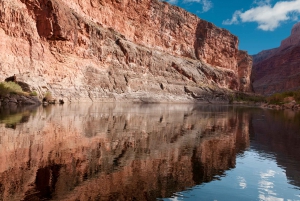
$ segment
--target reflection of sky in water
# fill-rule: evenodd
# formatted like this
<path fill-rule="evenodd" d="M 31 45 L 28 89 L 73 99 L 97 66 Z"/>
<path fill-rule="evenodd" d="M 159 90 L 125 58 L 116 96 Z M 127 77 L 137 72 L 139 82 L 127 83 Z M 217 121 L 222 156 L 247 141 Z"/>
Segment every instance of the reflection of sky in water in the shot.
<path fill-rule="evenodd" d="M 211 182 L 196 186 L 189 190 L 180 193 L 174 194 L 174 197 L 166 200 L 170 200 L 174 201 L 181 200 L 216 200 L 220 201 L 229 200 L 253 200 L 276 201 L 281 201 L 300 200 L 300 191 L 296 189 L 296 187 L 288 183 L 288 180 L 285 173 L 285 170 L 280 167 L 276 164 L 276 160 L 267 155 L 262 156 L 252 150 L 248 150 L 242 155 L 238 156 L 236 163 L 236 167 L 229 171 L 227 171 L 225 176 Z"/>

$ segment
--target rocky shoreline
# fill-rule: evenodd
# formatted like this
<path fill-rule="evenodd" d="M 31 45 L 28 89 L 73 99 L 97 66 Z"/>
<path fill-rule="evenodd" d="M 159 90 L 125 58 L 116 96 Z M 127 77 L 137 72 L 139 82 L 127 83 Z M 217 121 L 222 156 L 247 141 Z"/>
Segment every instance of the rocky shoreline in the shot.
<path fill-rule="evenodd" d="M 0 97 L 0 107 L 16 107 L 37 106 L 41 105 L 46 106 L 50 104 L 64 104 L 63 100 L 59 99 L 59 101 L 56 101 L 56 99 L 51 99 L 51 101 L 41 101 L 35 96 L 30 96 L 15 94 L 7 94 L 7 95 Z M 300 104 L 299 104 L 295 101 L 293 101 L 282 104 L 259 103 L 255 103 L 247 101 L 234 101 L 229 105 L 247 105 L 251 104 L 251 106 L 253 106 L 266 109 L 285 110 L 300 111 Z M 225 101 L 214 101 L 210 102 L 204 101 L 199 101 L 195 102 L 184 102 L 188 104 L 194 103 L 205 104 L 226 104 L 229 102 Z M 181 103 L 183 102 L 178 102 Z"/>
<path fill-rule="evenodd" d="M 244 105 L 248 105 L 261 108 L 268 109 L 283 110 L 287 110 L 300 111 L 300 104 L 298 104 L 294 101 L 295 102 L 290 102 L 282 104 L 274 104 L 258 102 L 256 103 L 245 101 L 233 101 L 232 105 L 239 105 L 243 106 Z"/>
<path fill-rule="evenodd" d="M 262 104 L 261 107 L 263 108 L 276 109 L 278 110 L 283 109 L 281 110 L 286 109 L 297 111 L 300 111 L 300 104 L 298 104 L 294 101 L 295 102 L 291 102 L 280 105 L 276 104 Z"/>
<path fill-rule="evenodd" d="M 41 103 L 41 102 L 38 98 L 34 96 L 30 96 L 15 94 L 7 94 L 3 96 L 0 96 L 0 107 L 5 106 L 10 106 L 15 105 L 19 106 L 32 105 L 40 105 Z"/>

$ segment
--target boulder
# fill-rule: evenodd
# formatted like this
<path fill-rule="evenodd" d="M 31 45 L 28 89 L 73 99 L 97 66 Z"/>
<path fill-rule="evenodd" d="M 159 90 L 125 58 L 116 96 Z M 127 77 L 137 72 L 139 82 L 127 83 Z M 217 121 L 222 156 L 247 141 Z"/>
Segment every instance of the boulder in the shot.
<path fill-rule="evenodd" d="M 296 102 L 294 101 L 291 102 L 283 104 L 283 107 L 286 109 L 292 109 L 296 104 Z"/>
<path fill-rule="evenodd" d="M 41 101 L 36 97 L 28 96 L 30 97 L 28 97 L 24 99 L 23 100 L 22 104 L 25 105 L 40 105 L 41 103 Z"/>
<path fill-rule="evenodd" d="M 56 104 L 56 99 L 51 99 L 47 101 L 49 104 Z"/>
<path fill-rule="evenodd" d="M 283 100 L 284 103 L 287 103 L 295 101 L 294 97 L 285 97 Z"/>
<path fill-rule="evenodd" d="M 10 104 L 11 103 L 19 104 L 18 103 L 18 102 L 17 98 L 11 97 L 9 99 Z"/>

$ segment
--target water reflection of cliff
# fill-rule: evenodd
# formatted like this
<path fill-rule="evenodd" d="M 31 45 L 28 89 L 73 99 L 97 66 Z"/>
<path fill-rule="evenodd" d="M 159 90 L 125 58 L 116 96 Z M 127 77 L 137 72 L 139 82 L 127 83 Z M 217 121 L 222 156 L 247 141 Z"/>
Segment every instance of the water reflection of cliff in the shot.
<path fill-rule="evenodd" d="M 291 110 L 280 111 L 272 110 L 258 110 L 254 113 L 252 113 L 251 122 L 250 132 L 250 136 L 252 140 L 251 145 L 252 148 L 258 151 L 262 154 L 270 154 L 269 158 L 272 157 L 277 161 L 278 165 L 286 170 L 286 175 L 290 183 L 296 186 L 300 187 L 300 157 L 299 153 L 300 147 L 300 112 L 294 112 Z"/>
<path fill-rule="evenodd" d="M 186 105 L 127 105 L 100 104 L 91 106 L 69 105 L 44 108 L 40 107 L 34 114 L 30 116 L 27 123 L 17 125 L 15 129 L 8 129 L 0 123 L 0 200 L 36 200 L 40 199 L 79 200 L 154 200 L 158 197 L 171 196 L 174 192 L 183 190 L 194 185 L 210 181 L 217 175 L 223 175 L 224 171 L 234 167 L 236 155 L 244 151 L 249 144 L 249 114 L 227 107 L 217 107 Z"/>
<path fill-rule="evenodd" d="M 5 124 L 5 127 L 15 129 L 17 125 L 23 123 L 28 122 L 31 113 L 33 113 L 37 108 L 37 106 L 32 106 L 18 107 L 17 105 L 13 104 L 14 105 L 9 105 L 9 109 L 8 107 L 0 107 L 0 124 Z"/>

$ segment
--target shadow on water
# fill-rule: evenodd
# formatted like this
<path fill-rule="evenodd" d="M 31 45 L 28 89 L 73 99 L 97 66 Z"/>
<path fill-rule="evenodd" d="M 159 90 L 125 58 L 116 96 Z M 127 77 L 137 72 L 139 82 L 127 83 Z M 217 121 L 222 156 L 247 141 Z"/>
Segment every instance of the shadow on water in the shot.
<path fill-rule="evenodd" d="M 261 114 L 274 119 L 274 114 L 257 109 L 224 106 L 181 104 L 141 104 L 117 104 L 113 104 L 69 105 L 37 108 L 31 118 L 27 118 L 27 122 L 10 130 L 0 125 L 0 161 L 0 200 L 156 200 L 156 198 L 170 197 L 176 192 L 184 190 L 200 184 L 210 182 L 226 175 L 227 171 L 236 167 L 236 158 L 250 148 L 250 139 L 256 138 L 257 125 L 255 121 Z M 2 112 L 1 122 L 8 121 L 11 115 L 20 114 L 16 112 L 8 112 L 6 118 Z M 259 140 L 255 140 L 253 147 L 262 144 Z M 20 115 L 26 111 L 22 110 Z"/>

